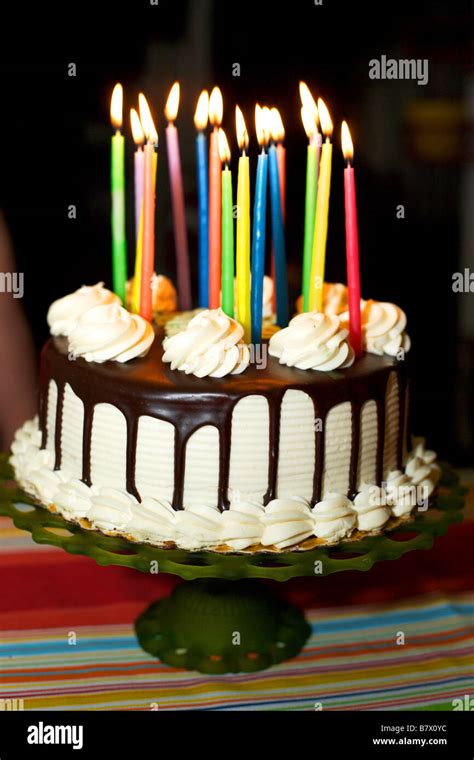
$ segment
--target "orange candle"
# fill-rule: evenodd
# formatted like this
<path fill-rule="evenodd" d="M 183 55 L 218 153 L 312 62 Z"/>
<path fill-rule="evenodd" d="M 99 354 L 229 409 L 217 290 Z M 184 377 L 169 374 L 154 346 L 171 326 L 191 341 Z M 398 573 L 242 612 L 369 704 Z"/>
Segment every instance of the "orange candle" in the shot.
<path fill-rule="evenodd" d="M 210 138 L 209 169 L 209 308 L 214 309 L 220 307 L 221 273 L 221 163 L 219 154 L 218 133 L 219 127 L 222 121 L 223 111 L 222 95 L 218 87 L 214 87 L 211 94 L 209 104 L 209 119 L 213 128 Z"/>
<path fill-rule="evenodd" d="M 158 143 L 158 135 L 145 97 L 140 93 L 139 102 L 140 118 L 147 141 L 144 150 L 144 181 L 143 204 L 143 230 L 140 303 L 140 315 L 151 322 L 152 317 L 152 278 L 154 270 L 155 236 L 154 237 L 155 213 L 155 174 L 154 167 L 156 159 L 155 147 Z"/>

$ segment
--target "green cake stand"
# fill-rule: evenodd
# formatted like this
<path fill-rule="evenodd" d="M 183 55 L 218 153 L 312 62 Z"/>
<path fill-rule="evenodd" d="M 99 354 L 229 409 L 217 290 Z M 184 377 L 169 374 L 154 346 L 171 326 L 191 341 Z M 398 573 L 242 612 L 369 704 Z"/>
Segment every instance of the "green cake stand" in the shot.
<path fill-rule="evenodd" d="M 309 637 L 310 629 L 301 612 L 290 604 L 274 596 L 268 587 L 254 579 L 284 581 L 298 577 L 322 577 L 347 570 L 368 571 L 377 561 L 397 559 L 409 551 L 432 548 L 435 538 L 445 534 L 450 524 L 461 522 L 466 490 L 450 467 L 443 464 L 440 484 L 429 510 L 416 513 L 414 519 L 399 526 L 391 533 L 304 551 L 264 552 L 253 554 L 222 554 L 210 551 L 191 552 L 178 549 L 161 549 L 84 529 L 39 506 L 15 484 L 7 456 L 0 458 L 0 515 L 10 516 L 17 528 L 30 532 L 35 542 L 59 547 L 70 553 L 89 556 L 102 566 L 119 565 L 147 573 L 171 573 L 189 582 L 177 587 L 170 596 L 153 603 L 135 621 L 136 634 L 143 649 L 169 665 L 211 674 L 262 670 L 297 655 Z"/>

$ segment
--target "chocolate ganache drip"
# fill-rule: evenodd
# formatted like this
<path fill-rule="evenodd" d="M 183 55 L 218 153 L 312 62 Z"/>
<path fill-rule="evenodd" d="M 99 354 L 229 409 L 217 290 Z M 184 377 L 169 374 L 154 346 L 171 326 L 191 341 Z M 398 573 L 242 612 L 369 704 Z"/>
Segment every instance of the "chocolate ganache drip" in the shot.
<path fill-rule="evenodd" d="M 365 401 L 374 400 L 377 412 L 377 438 L 376 481 L 380 485 L 383 475 L 385 410 L 387 385 L 392 372 L 397 376 L 398 410 L 397 469 L 402 467 L 405 408 L 407 392 L 407 362 L 385 356 L 363 355 L 349 368 L 325 373 L 309 370 L 300 370 L 279 364 L 277 359 L 269 357 L 267 367 L 262 370 L 251 364 L 243 375 L 220 378 L 199 378 L 172 370 L 162 362 L 162 331 L 157 328 L 157 336 L 147 356 L 122 364 L 111 362 L 96 365 L 79 358 L 73 361 L 68 358 L 67 339 L 51 338 L 43 348 L 40 377 L 40 422 L 43 449 L 47 442 L 48 396 L 50 380 L 55 380 L 58 389 L 56 419 L 54 433 L 55 469 L 61 469 L 63 412 L 65 387 L 67 383 L 84 404 L 82 455 L 82 481 L 91 486 L 91 446 L 94 409 L 98 403 L 112 404 L 125 416 L 127 433 L 126 460 L 126 490 L 140 500 L 135 480 L 138 423 L 140 416 L 145 415 L 171 423 L 175 429 L 173 507 L 182 510 L 186 467 L 186 447 L 190 437 L 200 428 L 208 424 L 217 428 L 219 445 L 219 469 L 217 501 L 220 510 L 228 509 L 229 473 L 232 439 L 232 418 L 235 405 L 246 396 L 259 395 L 267 400 L 269 412 L 269 449 L 268 480 L 264 504 L 277 497 L 281 409 L 284 393 L 290 389 L 304 392 L 311 398 L 314 410 L 315 426 L 315 461 L 312 500 L 313 504 L 321 499 L 325 457 L 325 424 L 328 412 L 339 403 L 350 402 L 352 415 L 352 445 L 349 472 L 348 496 L 353 497 L 356 491 L 359 456 L 361 416 Z"/>

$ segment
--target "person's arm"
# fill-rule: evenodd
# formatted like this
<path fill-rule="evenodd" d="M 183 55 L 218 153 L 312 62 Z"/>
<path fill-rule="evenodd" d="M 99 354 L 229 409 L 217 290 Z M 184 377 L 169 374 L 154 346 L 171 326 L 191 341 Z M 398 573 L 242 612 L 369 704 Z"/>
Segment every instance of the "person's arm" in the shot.
<path fill-rule="evenodd" d="M 23 311 L 20 298 L 15 298 L 13 292 L 6 292 L 9 288 L 8 273 L 13 274 L 16 270 L 11 240 L 3 214 L 0 211 L 0 448 L 5 451 L 9 448 L 15 431 L 24 421 L 34 416 L 37 412 L 35 355 L 32 338 Z"/>

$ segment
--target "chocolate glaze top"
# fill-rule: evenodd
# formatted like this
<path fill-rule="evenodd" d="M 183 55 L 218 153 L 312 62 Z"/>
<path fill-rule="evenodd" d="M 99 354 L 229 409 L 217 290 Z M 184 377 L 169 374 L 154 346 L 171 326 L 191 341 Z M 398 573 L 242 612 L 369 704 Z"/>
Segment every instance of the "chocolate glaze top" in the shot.
<path fill-rule="evenodd" d="M 61 467 L 61 431 L 64 388 L 67 382 L 84 403 L 83 455 L 83 481 L 90 484 L 90 452 L 93 409 L 97 403 L 113 403 L 124 415 L 127 422 L 127 490 L 140 499 L 135 484 L 135 460 L 138 417 L 144 414 L 171 422 L 175 428 L 175 477 L 173 507 L 182 509 L 186 441 L 202 425 L 214 425 L 219 430 L 220 458 L 218 504 L 221 509 L 228 507 L 227 493 L 230 455 L 232 412 L 237 401 L 248 395 L 262 395 L 268 399 L 270 418 L 270 458 L 266 502 L 275 497 L 278 460 L 280 407 L 284 392 L 290 388 L 307 393 L 314 403 L 315 416 L 323 419 L 333 406 L 349 400 L 352 406 L 352 456 L 350 478 L 350 493 L 354 493 L 358 461 L 360 410 L 365 401 L 373 399 L 378 407 L 378 438 L 377 479 L 381 481 L 383 453 L 385 392 L 390 373 L 396 371 L 399 384 L 400 414 L 398 456 L 400 467 L 403 447 L 402 434 L 407 371 L 405 361 L 365 354 L 349 368 L 327 372 L 294 369 L 280 364 L 277 359 L 267 356 L 267 367 L 260 369 L 253 363 L 240 375 L 229 375 L 223 378 L 199 378 L 171 368 L 162 362 L 163 328 L 157 328 L 155 341 L 146 357 L 122 364 L 111 361 L 101 364 L 88 362 L 81 358 L 74 360 L 68 358 L 67 338 L 52 338 L 46 343 L 42 354 L 40 380 L 40 424 L 45 446 L 48 388 L 50 379 L 54 379 L 58 386 L 55 445 L 56 469 Z M 317 430 L 313 502 L 320 498 L 324 450 L 324 435 Z"/>

